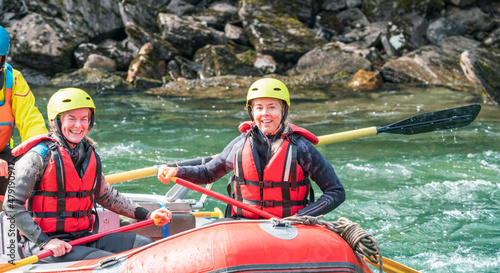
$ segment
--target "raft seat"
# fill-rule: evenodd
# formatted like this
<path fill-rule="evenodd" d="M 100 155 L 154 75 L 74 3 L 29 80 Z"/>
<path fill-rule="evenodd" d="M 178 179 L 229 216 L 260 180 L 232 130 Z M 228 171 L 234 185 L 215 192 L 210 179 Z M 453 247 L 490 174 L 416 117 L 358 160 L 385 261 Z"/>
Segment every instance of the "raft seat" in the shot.
<path fill-rule="evenodd" d="M 172 220 L 166 225 L 162 227 L 154 225 L 131 231 L 135 233 L 147 236 L 155 240 L 158 240 L 196 227 L 196 217 L 191 213 L 192 207 L 189 203 L 183 202 L 174 202 L 165 204 L 154 202 L 136 202 L 141 206 L 151 211 L 153 211 L 161 207 L 165 207 L 172 212 Z M 121 226 L 134 223 L 137 221 L 124 217 L 120 216 Z"/>

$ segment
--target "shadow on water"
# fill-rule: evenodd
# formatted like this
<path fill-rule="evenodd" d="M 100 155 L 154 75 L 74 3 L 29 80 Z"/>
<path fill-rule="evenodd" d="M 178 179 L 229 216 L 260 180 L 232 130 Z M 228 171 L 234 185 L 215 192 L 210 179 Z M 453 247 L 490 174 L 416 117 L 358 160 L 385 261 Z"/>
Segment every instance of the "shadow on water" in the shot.
<path fill-rule="evenodd" d="M 462 128 L 409 136 L 386 134 L 317 147 L 334 167 L 346 189 L 347 199 L 340 207 L 324 217 L 329 220 L 346 217 L 359 223 L 376 237 L 385 256 L 424 272 L 500 272 L 500 184 L 498 179 L 500 170 L 500 110 L 499 106 L 483 105 L 483 109 L 474 123 Z M 238 134 L 237 125 L 248 118 L 244 109 L 245 100 L 165 98 L 135 93 L 93 93 L 97 108 L 95 129 L 90 136 L 99 143 L 97 150 L 103 160 L 105 175 L 147 167 L 164 162 L 217 154 Z M 327 98 L 294 98 L 292 89 L 291 117 L 295 124 L 305 127 L 317 136 L 373 126 L 383 126 L 418 114 L 456 107 L 478 102 L 478 96 L 456 92 L 443 88 L 399 88 L 375 93 L 357 93 L 351 91 Z M 113 185 L 121 191 L 164 195 L 172 185 L 163 185 L 153 177 Z M 47 101 L 54 90 L 34 88 L 38 106 L 45 117 Z M 224 203 L 208 197 L 206 209 L 211 211 L 214 207 L 225 208 Z M 227 175 L 214 185 L 216 192 L 225 193 Z M 199 193 L 189 193 L 188 198 L 199 198 Z M 321 191 L 316 187 L 315 192 L 318 198 Z"/>

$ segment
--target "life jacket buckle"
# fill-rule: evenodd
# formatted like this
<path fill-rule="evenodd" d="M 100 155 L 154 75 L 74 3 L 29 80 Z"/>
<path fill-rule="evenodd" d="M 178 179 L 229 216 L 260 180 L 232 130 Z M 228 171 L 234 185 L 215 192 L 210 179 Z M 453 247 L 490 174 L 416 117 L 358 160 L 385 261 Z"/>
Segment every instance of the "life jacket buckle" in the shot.
<path fill-rule="evenodd" d="M 74 211 L 73 214 L 73 218 L 81 218 L 86 216 L 87 215 L 87 211 Z"/>
<path fill-rule="evenodd" d="M 263 208 L 264 207 L 274 207 L 275 205 L 274 206 L 274 201 L 264 200 L 260 202 L 263 204 L 261 204 Z"/>
<path fill-rule="evenodd" d="M 85 196 L 84 197 L 85 192 L 81 191 L 80 191 L 76 193 L 76 197 L 79 198 L 84 198 Z"/>
<path fill-rule="evenodd" d="M 269 181 L 260 181 L 259 184 L 260 184 L 260 188 L 273 188 L 273 182 Z"/>

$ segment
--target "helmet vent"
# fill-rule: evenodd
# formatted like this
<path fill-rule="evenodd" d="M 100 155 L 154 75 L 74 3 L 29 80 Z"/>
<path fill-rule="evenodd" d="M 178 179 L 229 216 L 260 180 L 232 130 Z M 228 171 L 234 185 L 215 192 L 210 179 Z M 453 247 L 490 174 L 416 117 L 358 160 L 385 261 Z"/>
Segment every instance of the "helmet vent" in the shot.
<path fill-rule="evenodd" d="M 252 91 L 258 91 L 258 88 L 253 88 Z"/>
<path fill-rule="evenodd" d="M 281 91 L 281 88 L 275 88 L 272 90 L 277 91 Z"/>
<path fill-rule="evenodd" d="M 71 99 L 66 99 L 61 102 L 63 102 L 68 103 L 66 102 L 71 102 Z"/>
<path fill-rule="evenodd" d="M 91 98 L 90 97 L 86 97 L 86 100 L 91 100 Z"/>

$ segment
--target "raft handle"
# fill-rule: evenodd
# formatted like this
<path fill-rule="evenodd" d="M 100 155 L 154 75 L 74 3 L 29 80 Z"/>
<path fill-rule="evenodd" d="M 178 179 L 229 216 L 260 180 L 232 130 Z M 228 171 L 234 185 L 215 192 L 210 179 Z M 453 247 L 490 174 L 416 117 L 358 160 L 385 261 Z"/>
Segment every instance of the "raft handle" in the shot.
<path fill-rule="evenodd" d="M 291 226 L 291 223 L 288 221 L 280 221 L 279 219 L 275 218 L 271 218 L 270 220 L 273 227 L 274 228 L 279 227 L 283 227 L 287 228 Z"/>
<path fill-rule="evenodd" d="M 99 265 L 101 268 L 105 268 L 108 267 L 113 266 L 119 262 L 119 260 L 115 257 L 111 257 L 100 261 L 99 264 Z"/>

